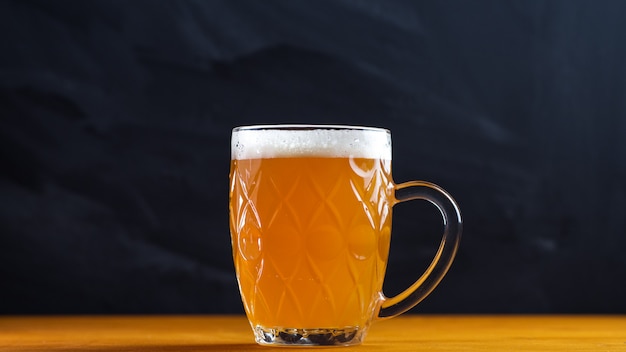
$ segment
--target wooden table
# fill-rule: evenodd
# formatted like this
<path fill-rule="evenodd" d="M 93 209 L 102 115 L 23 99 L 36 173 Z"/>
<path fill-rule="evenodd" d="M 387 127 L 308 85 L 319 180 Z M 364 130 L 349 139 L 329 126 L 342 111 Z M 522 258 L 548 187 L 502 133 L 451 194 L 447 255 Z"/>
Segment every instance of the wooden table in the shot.
<path fill-rule="evenodd" d="M 333 349 L 348 351 L 612 351 L 626 351 L 626 316 L 427 316 L 405 315 L 397 318 L 376 323 L 371 329 L 363 345 L 350 347 L 329 347 Z M 244 316 L 86 316 L 0 317 L 0 351 L 22 352 L 27 351 L 169 351 L 287 351 L 288 349 L 255 345 L 251 330 Z"/>

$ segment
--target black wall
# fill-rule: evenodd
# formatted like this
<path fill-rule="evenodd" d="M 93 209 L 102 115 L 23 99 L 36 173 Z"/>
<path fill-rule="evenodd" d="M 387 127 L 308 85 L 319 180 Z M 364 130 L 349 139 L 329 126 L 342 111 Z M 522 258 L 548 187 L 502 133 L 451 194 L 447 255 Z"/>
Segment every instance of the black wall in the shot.
<path fill-rule="evenodd" d="M 458 199 L 464 215 L 465 233 L 457 260 L 439 288 L 412 312 L 626 313 L 626 2 L 618 1 L 286 1 L 4 1 L 0 1 L 0 313 L 217 313 L 242 311 L 232 265 L 227 211 L 230 132 L 234 126 L 259 123 L 332 123 L 380 126 L 393 130 L 395 180 L 426 179 L 444 186 Z M 441 228 L 436 211 L 423 203 L 397 208 L 386 292 L 394 294 L 414 280 L 435 253 Z"/>

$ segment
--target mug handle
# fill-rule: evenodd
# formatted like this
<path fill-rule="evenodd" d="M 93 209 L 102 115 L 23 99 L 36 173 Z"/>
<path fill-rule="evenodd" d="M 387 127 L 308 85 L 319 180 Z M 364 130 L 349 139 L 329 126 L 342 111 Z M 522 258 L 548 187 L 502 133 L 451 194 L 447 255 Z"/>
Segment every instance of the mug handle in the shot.
<path fill-rule="evenodd" d="M 412 181 L 395 185 L 395 201 L 393 205 L 407 201 L 419 199 L 428 201 L 436 206 L 442 215 L 444 228 L 443 237 L 436 255 L 427 269 L 410 287 L 394 297 L 386 297 L 381 291 L 382 299 L 377 317 L 381 319 L 394 317 L 407 311 L 415 306 L 431 293 L 440 282 L 450 267 L 455 256 L 460 242 L 462 230 L 462 221 L 459 207 L 451 196 L 442 188 L 434 184 L 423 181 Z"/>

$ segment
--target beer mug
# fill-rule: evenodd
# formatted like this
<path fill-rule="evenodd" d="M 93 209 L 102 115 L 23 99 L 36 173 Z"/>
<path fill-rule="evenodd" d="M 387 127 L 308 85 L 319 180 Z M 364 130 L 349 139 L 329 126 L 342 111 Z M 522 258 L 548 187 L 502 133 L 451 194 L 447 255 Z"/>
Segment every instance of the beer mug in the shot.
<path fill-rule="evenodd" d="M 257 342 L 266 345 L 354 345 L 362 342 L 372 322 L 401 314 L 416 305 L 431 292 L 447 272 L 458 248 L 462 225 L 460 211 L 452 197 L 441 188 L 428 182 L 417 181 L 395 184 L 391 174 L 391 132 L 380 128 L 322 125 L 265 125 L 238 127 L 232 131 L 229 200 L 230 226 L 234 263 L 242 301 Z M 393 205 L 413 199 L 427 200 L 438 208 L 443 218 L 443 239 L 431 264 L 413 285 L 395 297 L 386 297 L 382 291 L 390 243 Z"/>

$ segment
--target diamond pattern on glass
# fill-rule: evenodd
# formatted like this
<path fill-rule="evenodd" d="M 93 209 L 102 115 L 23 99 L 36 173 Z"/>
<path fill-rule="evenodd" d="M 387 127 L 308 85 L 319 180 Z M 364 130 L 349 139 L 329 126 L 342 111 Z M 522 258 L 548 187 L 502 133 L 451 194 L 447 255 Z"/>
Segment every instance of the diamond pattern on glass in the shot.
<path fill-rule="evenodd" d="M 231 176 L 231 225 L 236 269 L 246 310 L 253 325 L 267 326 L 318 328 L 331 328 L 343 326 L 361 326 L 370 320 L 382 285 L 389 242 L 391 207 L 389 198 L 391 190 L 390 162 L 370 159 L 327 158 L 275 159 L 233 161 Z"/>

